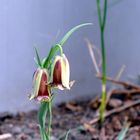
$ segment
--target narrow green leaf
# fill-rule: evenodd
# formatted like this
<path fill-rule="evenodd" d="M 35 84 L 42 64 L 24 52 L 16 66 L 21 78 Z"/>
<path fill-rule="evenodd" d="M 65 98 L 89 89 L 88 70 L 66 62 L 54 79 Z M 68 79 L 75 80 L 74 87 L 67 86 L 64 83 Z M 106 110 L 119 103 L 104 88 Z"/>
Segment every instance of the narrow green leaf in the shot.
<path fill-rule="evenodd" d="M 62 47 L 64 44 L 71 35 L 71 34 L 80 28 L 84 26 L 91 25 L 93 24 L 91 23 L 83 23 L 85 24 L 81 24 L 76 26 L 66 33 L 66 34 L 59 43 Z"/>
<path fill-rule="evenodd" d="M 46 117 L 48 110 L 48 102 L 42 101 L 44 102 L 41 102 L 38 114 L 38 119 L 40 131 L 40 133 L 42 140 L 49 140 L 49 139 L 46 132 L 45 127 Z"/>
<path fill-rule="evenodd" d="M 41 61 L 37 50 L 35 46 L 36 55 L 38 64 L 41 68 Z"/>
<path fill-rule="evenodd" d="M 70 133 L 70 130 L 68 130 L 65 135 L 65 139 L 63 140 L 68 140 L 68 137 Z"/>
<path fill-rule="evenodd" d="M 44 101 L 42 102 L 41 102 L 38 114 L 38 120 L 41 128 L 45 128 L 45 123 L 46 117 L 48 110 L 48 102 Z"/>
<path fill-rule="evenodd" d="M 66 133 L 59 135 L 58 140 L 62 140 L 62 139 L 67 140 L 66 137 L 67 139 L 69 134 L 74 132 L 79 133 L 84 130 L 86 129 L 81 125 L 82 126 L 79 126 L 75 128 L 68 130 Z M 65 138 L 66 139 L 64 139 L 64 138 Z"/>
<path fill-rule="evenodd" d="M 125 137 L 127 132 L 128 132 L 130 125 L 130 123 L 127 123 L 124 128 L 123 127 L 119 134 L 117 140 L 123 140 Z"/>
<path fill-rule="evenodd" d="M 63 48 L 58 44 L 55 44 L 50 50 L 49 54 L 47 58 L 43 63 L 43 68 L 47 68 L 50 62 L 50 61 L 54 55 L 58 50 L 58 49 L 62 50 L 59 48 Z"/>
<path fill-rule="evenodd" d="M 39 126 L 40 132 L 41 140 L 49 140 L 49 139 L 45 131 L 45 129 L 44 129 Z"/>
<path fill-rule="evenodd" d="M 40 67 L 36 58 L 37 57 L 34 57 L 34 61 L 38 68 L 39 67 Z"/>
<path fill-rule="evenodd" d="M 84 26 L 91 25 L 93 24 L 91 23 L 83 23 L 85 24 L 81 24 L 76 26 L 66 33 L 66 34 L 61 40 L 59 43 L 54 45 L 51 49 L 47 58 L 44 62 L 43 64 L 43 68 L 47 68 L 50 62 L 50 61 L 54 55 L 58 50 L 59 48 L 60 50 L 60 54 L 62 54 L 63 50 L 62 51 L 62 47 L 67 40 L 71 35 L 71 34 L 80 28 Z"/>
<path fill-rule="evenodd" d="M 46 57 L 44 58 L 43 59 L 41 65 L 42 63 L 42 67 L 43 67 L 47 59 L 47 57 Z"/>
<path fill-rule="evenodd" d="M 48 103 L 48 117 L 47 115 L 48 119 L 48 124 L 47 135 L 49 139 L 51 136 L 51 132 L 52 118 L 52 104 L 51 99 Z"/>

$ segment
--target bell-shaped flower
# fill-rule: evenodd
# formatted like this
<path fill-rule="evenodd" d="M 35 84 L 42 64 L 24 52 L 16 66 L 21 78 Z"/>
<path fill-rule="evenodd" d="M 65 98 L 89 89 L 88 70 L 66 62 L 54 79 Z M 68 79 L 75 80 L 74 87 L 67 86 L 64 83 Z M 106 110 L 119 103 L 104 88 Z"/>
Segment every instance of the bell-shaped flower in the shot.
<path fill-rule="evenodd" d="M 63 56 L 57 56 L 55 57 L 52 65 L 51 76 L 50 83 L 52 86 L 62 90 L 66 88 L 66 89 L 70 89 L 70 84 L 69 80 L 70 76 L 70 69 L 68 60 L 64 54 L 61 55 Z"/>
<path fill-rule="evenodd" d="M 48 73 L 46 69 L 44 69 L 38 68 L 35 72 L 33 78 L 33 86 L 32 93 L 30 97 L 30 99 L 36 99 L 40 101 L 43 100 L 48 100 L 50 95 L 48 83 Z"/>

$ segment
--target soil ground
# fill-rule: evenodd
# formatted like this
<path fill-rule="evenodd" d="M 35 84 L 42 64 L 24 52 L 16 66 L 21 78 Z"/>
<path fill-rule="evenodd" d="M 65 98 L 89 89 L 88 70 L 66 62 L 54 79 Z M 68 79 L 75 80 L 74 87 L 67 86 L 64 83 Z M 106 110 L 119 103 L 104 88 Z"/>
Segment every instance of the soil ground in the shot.
<path fill-rule="evenodd" d="M 53 114 L 52 135 L 52 140 L 58 140 L 55 138 L 62 137 L 61 140 L 64 140 L 63 135 L 67 130 L 71 129 L 70 134 L 68 140 L 117 140 L 117 137 L 123 126 L 126 121 L 132 122 L 131 123 L 130 127 L 125 137 L 125 140 L 140 140 L 140 105 L 136 105 L 118 113 L 111 115 L 105 119 L 104 125 L 103 126 L 101 131 L 99 128 L 99 124 L 97 123 L 88 128 L 89 127 L 84 128 L 83 125 L 84 122 L 88 122 L 94 118 L 96 114 L 97 110 L 94 103 L 94 106 L 90 104 L 91 100 L 82 101 L 76 101 L 67 103 L 63 103 L 53 108 Z M 0 135 L 7 134 L 8 132 L 10 136 L 9 136 L 8 140 L 40 140 L 39 132 L 37 122 L 37 112 L 38 111 L 34 110 L 26 113 L 24 112 L 19 112 L 15 115 L 8 113 L 1 113 L 0 116 Z"/>

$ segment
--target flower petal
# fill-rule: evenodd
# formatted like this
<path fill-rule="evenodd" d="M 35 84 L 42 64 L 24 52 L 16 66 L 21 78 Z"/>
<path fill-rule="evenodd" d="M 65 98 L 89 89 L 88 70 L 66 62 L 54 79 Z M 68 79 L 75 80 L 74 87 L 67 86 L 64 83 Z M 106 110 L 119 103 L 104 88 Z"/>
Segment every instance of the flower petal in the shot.
<path fill-rule="evenodd" d="M 32 99 L 36 99 L 41 97 L 44 98 L 49 97 L 50 93 L 49 92 L 49 88 L 47 84 L 48 78 L 48 73 L 46 69 L 44 69 L 38 68 L 35 73 L 33 77 L 33 84 L 32 93 L 30 97 L 30 101 Z"/>
<path fill-rule="evenodd" d="M 63 53 L 62 62 L 62 84 L 65 88 L 70 89 L 69 83 L 70 75 L 70 69 L 68 60 L 64 54 Z"/>

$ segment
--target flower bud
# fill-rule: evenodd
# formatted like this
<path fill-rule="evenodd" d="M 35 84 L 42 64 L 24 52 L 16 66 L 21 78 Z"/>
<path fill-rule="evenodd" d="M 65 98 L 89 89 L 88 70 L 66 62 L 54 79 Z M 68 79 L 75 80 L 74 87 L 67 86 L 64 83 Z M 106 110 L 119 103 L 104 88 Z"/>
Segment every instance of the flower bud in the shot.
<path fill-rule="evenodd" d="M 30 99 L 36 99 L 40 101 L 40 100 L 45 99 L 49 99 L 49 94 L 50 96 L 48 85 L 47 86 L 48 80 L 48 73 L 46 69 L 42 69 L 38 68 L 34 74 L 33 79 L 33 89 Z"/>
<path fill-rule="evenodd" d="M 53 63 L 52 67 L 51 76 L 51 80 L 50 82 L 53 86 L 58 88 L 62 90 L 65 88 L 70 89 L 69 82 L 70 72 L 69 63 L 65 55 L 63 53 L 62 56 L 56 56 Z"/>

